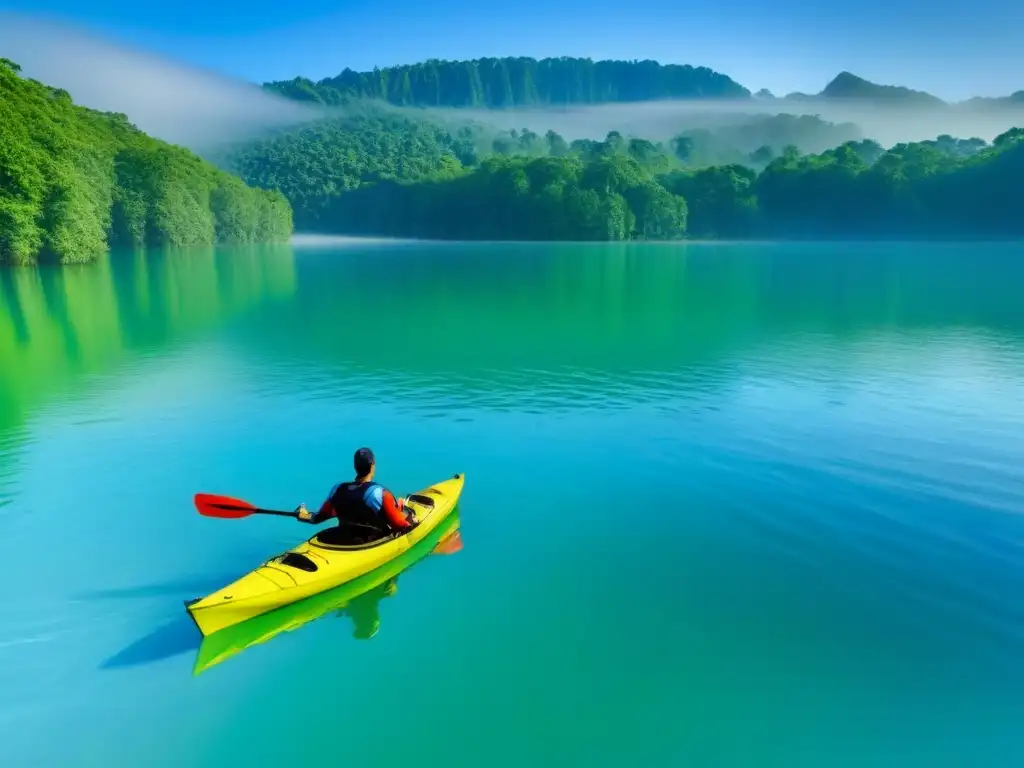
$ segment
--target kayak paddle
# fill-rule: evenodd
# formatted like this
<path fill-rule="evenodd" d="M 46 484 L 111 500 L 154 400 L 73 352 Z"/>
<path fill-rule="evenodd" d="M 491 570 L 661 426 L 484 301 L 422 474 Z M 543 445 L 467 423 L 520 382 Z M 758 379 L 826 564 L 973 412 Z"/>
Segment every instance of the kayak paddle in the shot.
<path fill-rule="evenodd" d="M 201 515 L 223 519 L 240 519 L 255 514 L 263 514 L 298 518 L 297 512 L 262 509 L 242 500 L 230 497 L 202 493 L 194 495 L 194 502 Z M 372 529 L 376 530 L 373 526 L 349 521 L 345 521 L 344 526 Z"/>
<path fill-rule="evenodd" d="M 297 513 L 284 511 L 262 509 L 242 500 L 230 497 L 199 493 L 195 495 L 194 502 L 199 513 L 205 516 L 226 519 L 238 519 L 247 517 L 254 514 L 262 514 L 293 517 L 297 518 Z"/>

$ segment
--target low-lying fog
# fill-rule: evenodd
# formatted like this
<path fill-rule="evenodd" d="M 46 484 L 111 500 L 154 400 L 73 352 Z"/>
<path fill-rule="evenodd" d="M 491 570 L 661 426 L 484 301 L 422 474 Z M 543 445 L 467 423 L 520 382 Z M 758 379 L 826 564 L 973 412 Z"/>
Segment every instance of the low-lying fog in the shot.
<path fill-rule="evenodd" d="M 68 91 L 76 103 L 99 110 L 125 113 L 137 127 L 152 136 L 199 151 L 222 141 L 244 138 L 264 128 L 292 124 L 318 117 L 321 113 L 307 105 L 273 95 L 253 84 L 224 77 L 124 46 L 55 21 L 0 11 L 0 55 L 22 66 L 22 75 Z"/>
<path fill-rule="evenodd" d="M 250 83 L 228 78 L 120 45 L 58 22 L 5 12 L 0 14 L 0 55 L 21 64 L 24 75 L 69 91 L 76 103 L 102 110 L 124 112 L 143 132 L 203 152 L 225 141 L 243 139 L 266 128 L 300 123 L 330 114 L 327 110 L 281 98 Z M 528 108 L 509 110 L 413 109 L 409 112 L 454 118 L 472 118 L 504 129 L 527 128 L 541 134 L 552 128 L 566 138 L 603 138 L 610 130 L 654 140 L 664 140 L 684 130 L 735 121 L 744 114 L 816 114 L 827 121 L 857 123 L 864 135 L 886 146 L 948 134 L 961 138 L 978 137 L 988 141 L 1012 126 L 1024 126 L 1024 110 L 972 109 L 964 104 L 936 110 L 907 110 L 861 103 L 755 99 L 747 101 L 669 101 L 558 108 Z M 345 61 L 338 60 L 339 72 Z"/>
<path fill-rule="evenodd" d="M 552 129 L 570 139 L 580 138 L 603 139 L 612 130 L 653 140 L 665 140 L 688 128 L 712 128 L 717 124 L 734 122 L 745 116 L 787 114 L 811 114 L 834 123 L 855 123 L 865 136 L 887 146 L 902 142 L 928 140 L 945 133 L 960 138 L 978 137 L 988 141 L 1011 127 L 1024 127 L 1024 110 L 974 110 L 960 105 L 934 110 L 907 110 L 888 106 L 819 100 L 815 102 L 754 99 L 740 102 L 706 101 L 667 101 L 535 109 L 527 108 L 506 111 L 488 110 L 427 110 L 435 114 L 451 117 L 453 112 L 506 129 L 529 129 L 540 134 Z"/>

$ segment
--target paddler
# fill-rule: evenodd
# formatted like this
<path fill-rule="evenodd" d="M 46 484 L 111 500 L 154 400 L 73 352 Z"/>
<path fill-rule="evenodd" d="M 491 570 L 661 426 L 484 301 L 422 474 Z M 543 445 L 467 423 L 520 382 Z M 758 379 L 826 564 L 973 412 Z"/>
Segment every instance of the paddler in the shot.
<path fill-rule="evenodd" d="M 354 455 L 355 481 L 337 484 L 316 514 L 310 513 L 302 503 L 296 510 L 298 520 L 313 524 L 318 524 L 330 518 L 336 518 L 340 527 L 348 523 L 363 527 L 374 527 L 382 537 L 395 529 L 407 529 L 418 523 L 414 513 L 405 514 L 405 498 L 396 498 L 388 489 L 373 481 L 376 466 L 374 455 L 370 448 L 364 447 L 357 450 Z"/>
<path fill-rule="evenodd" d="M 379 603 L 384 599 L 397 593 L 397 575 L 382 584 L 355 598 L 345 607 L 337 612 L 338 617 L 350 616 L 353 624 L 353 638 L 363 640 L 371 639 L 378 633 L 380 626 Z"/>

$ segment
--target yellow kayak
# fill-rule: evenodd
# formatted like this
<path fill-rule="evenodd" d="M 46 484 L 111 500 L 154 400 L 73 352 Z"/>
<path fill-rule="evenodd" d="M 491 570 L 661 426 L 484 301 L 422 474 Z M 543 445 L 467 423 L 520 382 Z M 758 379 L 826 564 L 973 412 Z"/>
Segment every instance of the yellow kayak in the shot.
<path fill-rule="evenodd" d="M 445 545 L 458 531 L 460 523 L 459 514 L 457 509 L 443 520 L 421 541 L 393 560 L 351 581 L 304 600 L 299 601 L 226 628 L 203 638 L 193 666 L 193 674 L 197 675 L 233 656 L 255 645 L 261 644 L 284 632 L 294 630 L 335 611 L 348 611 L 354 622 L 357 607 L 375 614 L 376 602 L 391 595 L 396 586 L 398 576 L 434 552 L 445 553 Z"/>
<path fill-rule="evenodd" d="M 228 627 L 351 581 L 395 559 L 427 537 L 455 508 L 464 484 L 464 475 L 458 475 L 409 496 L 406 503 L 420 521 L 413 529 L 365 544 L 332 543 L 339 529 L 334 526 L 323 529 L 302 544 L 269 560 L 253 571 L 214 593 L 186 604 L 187 610 L 203 635 L 207 636 Z"/>

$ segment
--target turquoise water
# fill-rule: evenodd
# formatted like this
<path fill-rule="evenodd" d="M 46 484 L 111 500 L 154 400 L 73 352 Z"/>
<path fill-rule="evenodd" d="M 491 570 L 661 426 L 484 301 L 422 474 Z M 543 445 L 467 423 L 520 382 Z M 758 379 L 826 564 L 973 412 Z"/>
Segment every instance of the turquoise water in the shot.
<path fill-rule="evenodd" d="M 291 765 L 314 760 L 343 765 L 1015 766 L 1024 712 L 1024 248 L 1005 246 L 644 246 L 442 245 L 331 246 L 118 257 L 84 269 L 0 272 L 0 599 L 0 765 Z M 181 607 L 299 541 L 310 529 L 283 519 L 209 520 L 194 513 L 195 491 L 232 494 L 273 509 L 313 503 L 349 472 L 351 452 L 364 443 L 375 448 L 381 480 L 403 494 L 460 471 L 468 476 L 461 506 L 462 552 L 426 559 L 399 577 L 397 592 L 379 603 L 380 629 L 370 640 L 356 639 L 351 616 L 327 616 L 192 676 L 199 638 Z"/>

